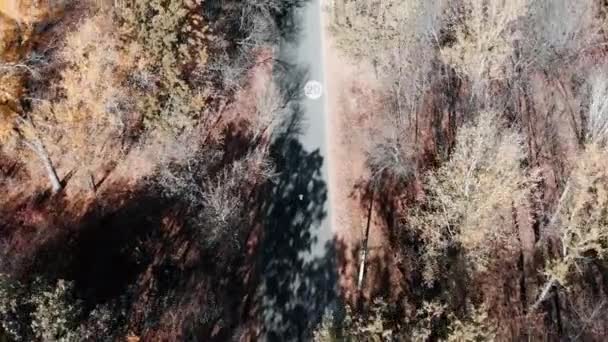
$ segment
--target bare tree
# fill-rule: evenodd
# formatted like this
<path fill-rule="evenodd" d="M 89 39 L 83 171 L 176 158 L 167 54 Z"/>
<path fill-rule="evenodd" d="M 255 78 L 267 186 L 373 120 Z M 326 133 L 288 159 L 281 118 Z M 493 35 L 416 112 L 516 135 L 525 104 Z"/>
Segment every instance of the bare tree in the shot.
<path fill-rule="evenodd" d="M 246 37 L 239 43 L 248 47 L 271 46 L 275 46 L 281 38 L 290 33 L 288 27 L 284 27 L 286 23 L 280 22 L 285 18 L 289 17 L 290 13 L 304 4 L 308 0 L 244 0 L 239 3 L 240 13 L 240 27 L 241 31 L 246 33 Z"/>
<path fill-rule="evenodd" d="M 531 308 L 536 309 L 549 297 L 551 289 L 557 285 L 565 286 L 577 265 L 586 259 L 593 258 L 603 258 L 608 252 L 608 215 L 605 209 L 608 205 L 608 153 L 606 149 L 592 143 L 586 145 L 585 150 L 580 153 L 576 160 L 576 165 L 560 198 L 554 217 L 547 228 L 556 233 L 561 247 L 559 257 L 549 262 L 546 268 L 547 279 Z"/>
<path fill-rule="evenodd" d="M 525 51 L 523 58 L 541 68 L 549 70 L 559 62 L 564 62 L 573 57 L 577 57 L 582 50 L 590 47 L 597 42 L 600 37 L 601 24 L 599 20 L 599 10 L 597 1 L 589 0 L 572 1 L 564 0 L 539 0 L 530 2 L 529 16 L 526 21 L 525 35 L 522 40 Z"/>
<path fill-rule="evenodd" d="M 51 186 L 52 192 L 57 193 L 62 189 L 62 185 L 57 174 L 55 167 L 50 157 L 48 150 L 43 142 L 41 129 L 44 124 L 38 125 L 34 120 L 30 114 L 23 113 L 20 106 L 13 103 L 6 115 L 2 117 L 3 122 L 1 127 L 4 131 L 0 132 L 0 136 L 5 144 L 13 140 L 24 145 L 39 159 L 45 170 Z"/>
<path fill-rule="evenodd" d="M 509 63 L 514 51 L 514 43 L 518 36 L 515 25 L 518 20 L 527 14 L 529 0 L 500 1 L 472 0 L 465 0 L 457 3 L 453 20 L 455 26 L 456 42 L 451 46 L 442 48 L 442 55 L 445 62 L 453 66 L 461 75 L 466 77 L 472 82 L 475 93 L 480 93 L 488 81 L 510 77 L 512 67 Z"/>
<path fill-rule="evenodd" d="M 346 10 L 342 13 L 347 20 L 332 23 L 332 30 L 341 49 L 354 59 L 373 66 L 377 76 L 389 96 L 384 110 L 378 118 L 378 129 L 369 133 L 368 164 L 376 176 L 386 171 L 402 178 L 408 178 L 415 169 L 412 158 L 418 139 L 419 125 L 418 115 L 425 94 L 430 88 L 432 68 L 439 46 L 439 32 L 442 28 L 447 3 L 441 0 L 423 1 L 374 1 L 344 0 L 340 6 Z M 413 135 L 403 133 L 411 130 L 415 131 Z"/>
<path fill-rule="evenodd" d="M 394 175 L 401 180 L 406 180 L 413 176 L 416 170 L 414 152 L 409 146 L 407 141 L 392 140 L 390 138 L 383 142 L 376 142 L 367 153 L 367 164 L 373 175 L 373 178 L 381 177 L 386 174 L 390 174 Z"/>
<path fill-rule="evenodd" d="M 11 74 L 18 73 L 22 71 L 29 73 L 32 77 L 37 78 L 41 77 L 38 70 L 37 71 L 36 65 L 44 61 L 42 56 L 35 54 L 31 54 L 26 60 L 17 62 L 8 62 L 0 63 L 0 74 Z"/>
<path fill-rule="evenodd" d="M 58 193 L 63 187 L 62 183 L 61 183 L 47 150 L 39 135 L 39 133 L 30 118 L 24 118 L 20 116 L 17 116 L 16 120 L 21 124 L 16 126 L 15 130 L 20 139 L 38 158 L 43 165 L 51 185 L 52 193 Z"/>
<path fill-rule="evenodd" d="M 267 86 L 263 91 L 256 95 L 256 111 L 252 120 L 252 124 L 251 129 L 254 133 L 256 141 L 265 136 L 271 136 L 274 132 L 275 129 L 285 117 L 288 106 L 292 99 L 287 98 L 289 95 L 284 93 L 280 88 L 280 86 L 273 80 L 267 80 Z"/>
<path fill-rule="evenodd" d="M 265 182 L 275 175 L 272 164 L 268 160 L 266 151 L 262 146 L 251 151 L 241 159 L 236 160 L 222 169 L 216 174 L 209 174 L 209 168 L 221 160 L 221 153 L 210 149 L 197 151 L 185 160 L 178 159 L 160 167 L 157 182 L 166 197 L 181 200 L 191 211 L 191 223 L 200 234 L 198 238 L 201 244 L 214 246 L 220 243 L 226 243 L 232 246 L 238 246 L 242 238 L 245 203 L 247 196 L 255 187 Z"/>
<path fill-rule="evenodd" d="M 406 219 L 409 225 L 420 234 L 424 242 L 426 268 L 425 275 L 427 282 L 432 283 L 447 247 L 455 243 L 461 246 L 472 271 L 483 271 L 492 260 L 491 254 L 502 249 L 509 249 L 514 232 L 514 225 L 510 213 L 513 205 L 517 206 L 525 201 L 529 183 L 520 164 L 525 156 L 522 147 L 522 141 L 518 134 L 501 126 L 496 113 L 482 113 L 475 123 L 465 126 L 459 130 L 455 149 L 450 159 L 439 169 L 429 173 L 424 182 L 427 193 L 423 209 L 411 209 Z"/>
<path fill-rule="evenodd" d="M 24 85 L 27 76 L 39 78 L 37 67 L 42 60 L 41 56 L 33 54 L 23 58 L 22 53 L 16 49 L 17 41 L 24 38 L 19 36 L 18 23 L 7 21 L 0 34 L 0 140 L 5 144 L 15 140 L 26 145 L 41 162 L 50 181 L 53 192 L 58 192 L 62 187 L 53 164 L 42 140 L 38 129 L 31 116 L 25 113 L 20 103 L 20 97 L 23 92 Z"/>

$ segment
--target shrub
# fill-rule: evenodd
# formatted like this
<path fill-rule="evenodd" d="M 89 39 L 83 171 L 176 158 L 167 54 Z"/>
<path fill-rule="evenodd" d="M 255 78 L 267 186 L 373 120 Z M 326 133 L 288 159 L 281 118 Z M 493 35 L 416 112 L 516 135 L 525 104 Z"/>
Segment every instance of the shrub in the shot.
<path fill-rule="evenodd" d="M 145 119 L 147 125 L 171 127 L 180 130 L 187 127 L 203 113 L 210 90 L 208 84 L 196 84 L 191 77 L 194 71 L 203 74 L 207 61 L 207 42 L 211 37 L 201 14 L 203 1 L 199 0 L 182 1 L 174 0 L 169 1 L 157 0 L 136 0 L 124 3 L 115 13 L 120 24 L 120 33 L 128 55 L 133 61 L 135 68 L 131 77 L 132 82 L 138 89 L 138 107 Z"/>
<path fill-rule="evenodd" d="M 492 321 L 488 318 L 486 309 L 486 307 L 474 308 L 473 309 L 469 316 L 462 320 L 452 315 L 447 342 L 466 342 L 489 341 L 494 341 L 496 338 L 496 327 Z"/>
<path fill-rule="evenodd" d="M 79 334 L 77 330 L 81 310 L 80 303 L 72 298 L 72 284 L 63 280 L 59 280 L 54 288 L 43 288 L 35 292 L 32 296 L 29 301 L 34 307 L 32 314 L 32 319 L 31 326 L 34 336 L 43 341 L 75 341 L 79 339 Z"/>
<path fill-rule="evenodd" d="M 15 341 L 21 341 L 24 337 L 24 331 L 26 328 L 24 325 L 24 314 L 22 310 L 23 300 L 25 294 L 24 290 L 20 284 L 4 274 L 0 274 L 0 324 L 3 331 Z"/>

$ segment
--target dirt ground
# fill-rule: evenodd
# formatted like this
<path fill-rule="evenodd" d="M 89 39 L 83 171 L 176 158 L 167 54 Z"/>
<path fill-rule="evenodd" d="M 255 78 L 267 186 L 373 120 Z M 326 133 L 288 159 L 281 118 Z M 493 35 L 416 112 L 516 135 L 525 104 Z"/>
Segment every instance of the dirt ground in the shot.
<path fill-rule="evenodd" d="M 359 299 L 382 295 L 385 288 L 400 283 L 393 278 L 401 276 L 395 273 L 396 267 L 390 267 L 397 261 L 386 246 L 387 233 L 378 217 L 372 212 L 370 227 L 368 263 L 362 293 L 357 294 L 357 284 L 359 255 L 368 219 L 369 199 L 365 197 L 365 181 L 370 177 L 365 165 L 366 153 L 369 147 L 369 131 L 374 125 L 373 114 L 382 109 L 379 93 L 380 85 L 375 76 L 371 66 L 358 63 L 341 53 L 335 45 L 328 27 L 332 19 L 330 10 L 324 11 L 325 39 L 324 43 L 325 55 L 326 83 L 329 110 L 328 137 L 330 160 L 329 164 L 331 197 L 333 211 L 332 226 L 337 239 L 348 247 L 340 262 L 340 285 L 347 303 L 356 303 Z M 394 289 L 390 292 L 394 295 L 401 292 Z"/>

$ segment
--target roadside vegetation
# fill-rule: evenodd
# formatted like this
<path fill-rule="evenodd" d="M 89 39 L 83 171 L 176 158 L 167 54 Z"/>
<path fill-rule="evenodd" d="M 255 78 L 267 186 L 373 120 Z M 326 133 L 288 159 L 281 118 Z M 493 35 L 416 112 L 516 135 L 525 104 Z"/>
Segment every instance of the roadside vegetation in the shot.
<path fill-rule="evenodd" d="M 263 238 L 260 223 L 262 200 L 277 176 L 275 142 L 286 133 L 283 127 L 296 92 L 286 92 L 276 84 L 276 54 L 278 40 L 289 33 L 293 12 L 303 1 L 111 0 L 105 1 L 3 1 L 0 8 L 0 217 L 0 341 L 95 341 L 228 340 L 254 334 L 259 315 L 247 294 L 254 295 L 257 279 L 250 275 L 257 266 L 258 241 Z"/>
<path fill-rule="evenodd" d="M 608 6 L 600 0 L 335 0 L 329 10 L 331 38 L 344 56 L 373 71 L 377 96 L 369 127 L 359 132 L 369 147 L 365 151 L 365 176 L 356 189 L 375 229 L 384 229 L 381 250 L 392 260 L 364 259 L 364 270 L 387 270 L 362 274 L 361 289 L 336 292 L 336 284 L 356 283 L 355 279 L 336 279 L 346 247 L 332 240 L 324 259 L 303 262 L 301 254 L 314 244 L 310 228 L 325 218 L 328 189 L 321 176 L 323 160 L 318 151 L 304 151 L 296 136 L 301 130 L 299 98 L 306 72 L 278 59 L 278 44 L 296 38 L 299 25 L 293 14 L 306 0 L 98 0 L 94 1 L 0 1 L 0 341 L 296 341 L 433 341 L 604 340 L 608 330 L 608 49 Z M 354 250 L 374 256 L 364 237 Z"/>
<path fill-rule="evenodd" d="M 399 265 L 381 291 L 363 291 L 342 310 L 333 310 L 314 335 L 318 341 L 443 340 L 453 341 L 578 340 L 603 340 L 608 328 L 608 271 L 605 258 L 608 251 L 607 190 L 608 131 L 606 45 L 607 6 L 603 1 L 531 0 L 385 1 L 338 0 L 331 11 L 333 38 L 342 54 L 374 70 L 382 96 L 382 111 L 373 113 L 374 126 L 362 133 L 371 143 L 367 155 L 368 175 L 364 182 L 388 238 L 382 243 Z M 384 279 L 366 279 L 367 287 Z"/>

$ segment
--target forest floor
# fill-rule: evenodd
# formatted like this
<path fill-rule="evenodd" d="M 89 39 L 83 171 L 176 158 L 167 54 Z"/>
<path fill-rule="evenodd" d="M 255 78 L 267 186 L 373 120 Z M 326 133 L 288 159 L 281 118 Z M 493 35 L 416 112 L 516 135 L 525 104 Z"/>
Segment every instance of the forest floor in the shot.
<path fill-rule="evenodd" d="M 387 245 L 388 235 L 380 217 L 372 210 L 370 223 L 369 250 L 365 279 L 361 296 L 357 293 L 357 279 L 360 259 L 359 255 L 365 235 L 369 211 L 369 193 L 366 187 L 370 176 L 365 163 L 369 140 L 369 133 L 375 125 L 373 113 L 380 111 L 383 105 L 378 90 L 380 86 L 371 66 L 356 62 L 340 52 L 333 38 L 329 28 L 333 16 L 327 9 L 324 13 L 324 20 L 326 80 L 329 112 L 329 154 L 332 161 L 330 169 L 330 177 L 332 193 L 333 223 L 336 239 L 348 247 L 339 263 L 340 287 L 345 300 L 349 303 L 357 303 L 359 298 L 372 298 L 376 295 L 383 295 L 387 287 L 392 287 L 391 294 L 399 294 L 395 290 L 399 281 L 394 278 L 397 267 L 392 267 L 396 261 Z"/>

